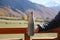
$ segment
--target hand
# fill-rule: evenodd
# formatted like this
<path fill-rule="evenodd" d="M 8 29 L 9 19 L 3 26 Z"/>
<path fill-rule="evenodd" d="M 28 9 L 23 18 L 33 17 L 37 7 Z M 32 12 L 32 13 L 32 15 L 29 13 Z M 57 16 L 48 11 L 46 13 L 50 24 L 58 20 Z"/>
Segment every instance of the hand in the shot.
<path fill-rule="evenodd" d="M 34 32 L 37 33 L 38 33 L 39 29 L 37 25 L 35 25 L 34 28 Z"/>
<path fill-rule="evenodd" d="M 39 29 L 37 25 L 34 25 L 34 33 L 38 33 Z M 27 32 L 26 32 L 28 35 L 28 29 L 27 27 Z"/>

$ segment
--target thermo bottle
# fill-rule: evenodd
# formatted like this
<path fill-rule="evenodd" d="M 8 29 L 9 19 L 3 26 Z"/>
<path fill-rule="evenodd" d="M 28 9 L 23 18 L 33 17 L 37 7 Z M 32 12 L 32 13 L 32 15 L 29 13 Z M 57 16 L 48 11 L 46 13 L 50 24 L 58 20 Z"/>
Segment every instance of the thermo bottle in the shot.
<path fill-rule="evenodd" d="M 34 16 L 32 11 L 29 15 L 28 22 L 28 34 L 29 36 L 33 36 L 34 34 Z"/>

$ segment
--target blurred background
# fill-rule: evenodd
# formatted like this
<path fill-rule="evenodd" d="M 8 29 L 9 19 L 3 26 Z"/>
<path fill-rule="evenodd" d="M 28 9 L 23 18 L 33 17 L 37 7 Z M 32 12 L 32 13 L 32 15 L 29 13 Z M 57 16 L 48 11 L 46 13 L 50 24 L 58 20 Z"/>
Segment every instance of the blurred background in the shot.
<path fill-rule="evenodd" d="M 2 28 L 7 27 L 27 27 L 28 25 L 28 17 L 31 12 L 35 13 L 34 14 L 35 22 L 35 24 L 42 24 L 50 22 L 53 18 L 54 20 L 55 15 L 56 16 L 60 10 L 60 0 L 36 0 L 38 1 L 34 0 L 0 0 L 0 28 L 4 27 Z"/>

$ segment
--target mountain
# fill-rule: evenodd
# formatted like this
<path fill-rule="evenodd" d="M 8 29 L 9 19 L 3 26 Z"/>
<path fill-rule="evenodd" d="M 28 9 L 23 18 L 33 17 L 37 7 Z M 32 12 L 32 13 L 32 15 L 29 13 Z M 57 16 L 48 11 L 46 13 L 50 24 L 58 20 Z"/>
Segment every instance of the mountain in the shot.
<path fill-rule="evenodd" d="M 1 15 L 5 16 L 3 15 L 8 16 L 15 16 L 20 17 L 22 13 L 23 14 L 26 14 L 28 16 L 31 11 L 33 11 L 34 15 L 39 18 L 48 18 L 46 17 L 50 18 L 54 18 L 58 12 L 58 10 L 46 7 L 40 4 L 33 3 L 28 0 L 0 0 L 0 9 L 3 9 L 0 11 L 0 15 Z M 1 13 L 2 12 L 4 13 Z"/>
<path fill-rule="evenodd" d="M 60 11 L 60 4 L 59 6 L 51 7 L 54 9 L 56 9 Z"/>

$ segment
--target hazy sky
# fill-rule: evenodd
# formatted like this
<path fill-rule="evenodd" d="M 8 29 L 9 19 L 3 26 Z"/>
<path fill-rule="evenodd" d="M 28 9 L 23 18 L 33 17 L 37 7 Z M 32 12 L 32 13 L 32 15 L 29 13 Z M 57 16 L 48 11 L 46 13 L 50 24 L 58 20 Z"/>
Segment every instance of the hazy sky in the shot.
<path fill-rule="evenodd" d="M 60 5 L 60 0 L 29 0 L 35 3 L 42 4 L 49 7 L 56 6 Z"/>

